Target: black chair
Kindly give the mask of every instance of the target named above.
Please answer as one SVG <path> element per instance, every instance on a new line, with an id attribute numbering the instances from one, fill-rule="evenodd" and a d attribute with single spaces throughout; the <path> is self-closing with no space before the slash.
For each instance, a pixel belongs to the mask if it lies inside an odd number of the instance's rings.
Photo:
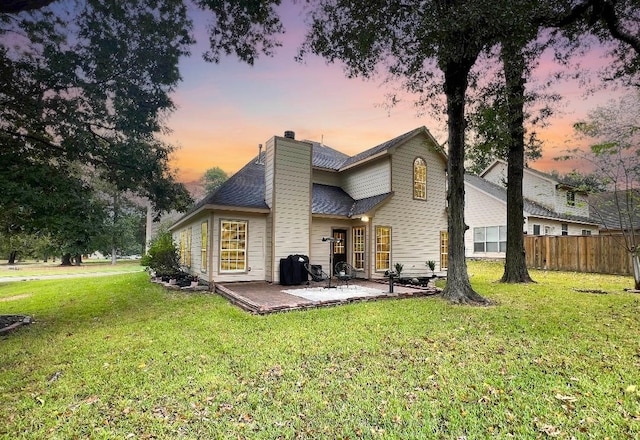
<path id="1" fill-rule="evenodd" d="M 328 287 L 331 287 L 331 277 L 324 272 L 321 265 L 313 265 L 305 262 L 304 267 L 310 276 L 313 281 L 317 282 L 321 282 L 328 281 Z"/>
<path id="2" fill-rule="evenodd" d="M 347 287 L 349 287 L 349 281 L 356 277 L 355 269 L 349 263 L 345 262 L 340 262 L 335 265 L 335 271 L 334 273 L 339 282 L 346 283 Z"/>

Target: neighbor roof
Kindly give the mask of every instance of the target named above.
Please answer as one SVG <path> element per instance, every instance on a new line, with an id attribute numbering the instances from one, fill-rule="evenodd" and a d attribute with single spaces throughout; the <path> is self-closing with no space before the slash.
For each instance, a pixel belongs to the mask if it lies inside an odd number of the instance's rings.
<path id="1" fill-rule="evenodd" d="M 636 189 L 628 191 L 623 191 L 599 193 L 589 195 L 589 204 L 591 217 L 598 220 L 603 228 L 609 230 L 621 230 L 640 229 L 640 190 Z M 617 198 L 618 204 L 615 203 Z M 629 197 L 628 202 L 626 197 Z"/>
<path id="2" fill-rule="evenodd" d="M 526 198 L 523 198 L 524 206 L 524 211 L 530 215 L 536 217 L 548 218 L 590 224 L 597 224 L 597 222 L 585 217 L 570 215 L 556 212 L 548 209 L 541 205 Z M 475 175 L 465 174 L 465 182 L 503 202 L 507 204 L 507 192 L 505 188 Z"/>
<path id="3" fill-rule="evenodd" d="M 584 192 L 579 190 L 576 186 L 558 177 L 551 174 L 547 173 L 525 166 L 524 171 L 531 173 L 550 181 L 556 183 L 556 186 L 561 186 L 574 191 L 579 192 Z M 498 163 L 507 164 L 507 162 L 501 159 L 497 159 L 490 164 L 487 168 L 480 173 L 481 176 L 483 176 L 490 170 L 498 164 Z"/>

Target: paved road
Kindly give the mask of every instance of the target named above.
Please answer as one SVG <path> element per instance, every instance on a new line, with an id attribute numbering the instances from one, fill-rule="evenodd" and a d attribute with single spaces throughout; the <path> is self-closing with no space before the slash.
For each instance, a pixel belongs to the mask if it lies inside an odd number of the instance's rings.
<path id="1" fill-rule="evenodd" d="M 0 277 L 0 283 L 9 282 L 38 280 L 57 279 L 82 278 L 85 277 L 96 277 L 105 276 L 126 274 L 131 273 L 137 273 L 145 269 L 141 269 L 140 271 L 131 271 L 109 272 L 91 272 L 71 274 L 40 275 L 26 276 Z"/>

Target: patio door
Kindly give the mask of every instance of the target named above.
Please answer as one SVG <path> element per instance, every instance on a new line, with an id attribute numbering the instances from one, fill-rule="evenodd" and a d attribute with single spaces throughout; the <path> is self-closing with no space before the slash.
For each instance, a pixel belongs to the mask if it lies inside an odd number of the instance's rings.
<path id="1" fill-rule="evenodd" d="M 344 229 L 334 229 L 331 236 L 336 240 L 332 243 L 333 247 L 333 260 L 330 274 L 333 274 L 335 269 L 335 265 L 340 262 L 347 262 L 347 231 Z"/>

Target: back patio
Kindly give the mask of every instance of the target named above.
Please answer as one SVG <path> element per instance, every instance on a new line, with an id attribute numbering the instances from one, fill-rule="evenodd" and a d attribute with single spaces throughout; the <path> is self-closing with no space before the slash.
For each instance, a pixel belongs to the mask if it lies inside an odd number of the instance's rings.
<path id="1" fill-rule="evenodd" d="M 328 288 L 324 282 L 309 282 L 309 285 L 286 286 L 262 281 L 250 282 L 216 283 L 215 292 L 226 298 L 233 304 L 251 313 L 258 314 L 267 314 L 277 312 L 308 309 L 322 307 L 346 304 L 354 302 L 387 299 L 398 299 L 436 295 L 441 291 L 431 283 L 426 287 L 401 285 L 395 284 L 391 294 L 389 283 L 357 279 L 351 282 L 349 286 L 343 284 L 336 287 Z"/>

